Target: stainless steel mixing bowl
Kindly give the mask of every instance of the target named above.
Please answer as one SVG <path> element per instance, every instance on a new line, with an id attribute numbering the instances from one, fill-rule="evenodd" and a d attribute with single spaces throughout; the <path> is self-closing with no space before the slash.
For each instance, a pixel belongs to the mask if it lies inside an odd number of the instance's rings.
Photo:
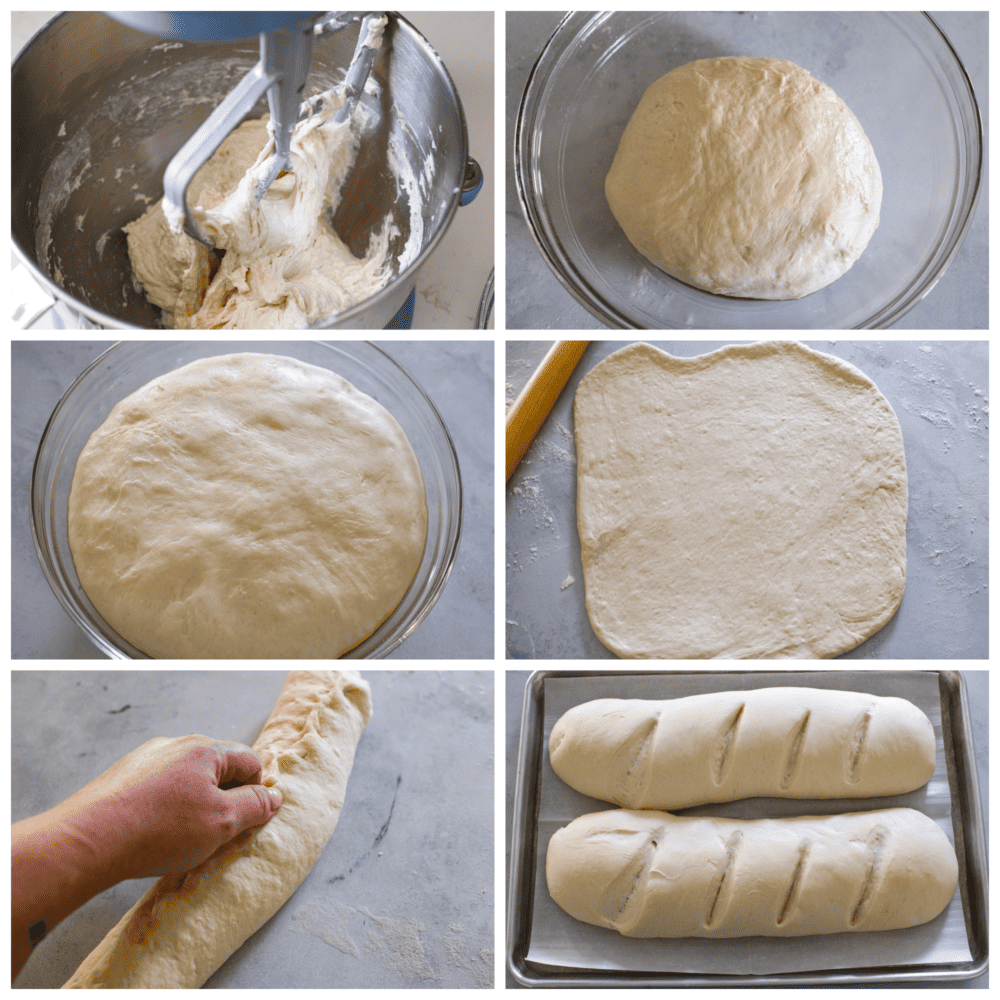
<path id="1" fill-rule="evenodd" d="M 12 233 L 15 250 L 44 289 L 104 328 L 153 328 L 162 326 L 159 311 L 135 288 L 122 227 L 162 196 L 162 174 L 171 157 L 259 58 L 256 40 L 233 43 L 180 42 L 159 39 L 127 28 L 100 13 L 66 12 L 51 20 L 20 53 L 12 68 Z M 359 111 L 362 128 L 360 151 L 334 219 L 335 228 L 356 255 L 364 254 L 370 234 L 391 210 L 399 232 L 389 247 L 398 256 L 410 235 L 409 197 L 389 167 L 390 151 L 412 167 L 421 193 L 423 231 L 419 255 L 379 293 L 318 327 L 384 328 L 415 286 L 419 271 L 444 234 L 458 206 L 469 159 L 466 125 L 460 98 L 436 51 L 406 19 L 393 13 L 372 76 L 376 93 L 365 93 Z M 306 96 L 318 93 L 340 81 L 352 55 L 357 32 L 348 29 L 318 41 Z M 261 99 L 251 118 L 267 112 L 266 99 Z"/>

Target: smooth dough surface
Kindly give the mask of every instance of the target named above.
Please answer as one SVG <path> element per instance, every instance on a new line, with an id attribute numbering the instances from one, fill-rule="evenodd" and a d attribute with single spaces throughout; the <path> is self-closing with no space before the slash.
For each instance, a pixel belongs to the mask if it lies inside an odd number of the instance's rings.
<path id="1" fill-rule="evenodd" d="M 953 846 L 935 820 L 911 808 L 895 808 L 835 815 L 749 820 L 674 815 L 657 811 L 615 810 L 581 816 L 551 836 L 546 857 L 546 879 L 552 899 L 573 918 L 637 938 L 727 938 L 753 936 L 788 937 L 830 933 L 879 931 L 912 927 L 933 919 L 946 908 L 957 886 L 958 866 Z"/>
<path id="2" fill-rule="evenodd" d="M 549 741 L 550 760 L 556 775 L 579 792 L 629 808 L 675 810 L 754 797 L 826 799 L 875 797 L 908 793 L 928 783 L 936 767 L 936 742 L 932 723 L 922 711 L 906 699 L 819 688 L 782 687 L 707 693 L 662 701 L 608 698 L 587 702 L 570 709 L 554 724 Z"/>
<path id="3" fill-rule="evenodd" d="M 699 357 L 678 358 L 645 344 L 634 344 L 613 353 L 585 375 L 576 393 L 577 513 L 588 613 L 597 637 L 618 656 L 680 658 L 832 657 L 853 648 L 888 622 L 902 598 L 906 563 L 907 477 L 902 433 L 890 404 L 865 375 L 847 363 L 790 341 L 726 347 Z"/>
<path id="4" fill-rule="evenodd" d="M 340 189 L 356 158 L 359 140 L 351 122 L 333 124 L 332 117 L 343 102 L 342 95 L 330 94 L 321 111 L 299 122 L 291 140 L 292 171 L 275 180 L 259 204 L 254 205 L 254 186 L 273 147 L 268 117 L 242 123 L 194 177 L 187 193 L 195 217 L 225 253 L 222 257 L 184 233 L 171 231 L 161 199 L 137 220 L 124 227 L 134 273 L 148 299 L 163 310 L 164 324 L 178 328 L 231 329 L 305 328 L 365 300 L 388 283 L 394 273 L 387 242 L 396 231 L 390 214 L 371 238 L 364 258 L 355 258 L 329 222 L 327 214 L 339 204 Z"/>
<path id="5" fill-rule="evenodd" d="M 874 150 L 855 116 L 833 90 L 790 61 L 768 58 L 723 57 L 696 61 L 672 70 L 648 87 L 625 130 L 604 186 L 610 209 L 631 243 L 657 267 L 682 281 L 718 295 L 767 299 L 798 299 L 839 279 L 863 253 L 879 223 L 883 181 Z"/>
<path id="6" fill-rule="evenodd" d="M 421 564 L 427 533 L 427 507 L 419 464 L 400 426 L 386 409 L 333 372 L 290 358 L 259 354 L 233 354 L 199 360 L 154 380 L 118 404 L 89 440 L 77 462 L 69 498 L 69 541 L 79 580 L 95 608 L 119 634 L 153 658 L 335 658 L 369 637 L 399 604 Z"/>
<path id="7" fill-rule="evenodd" d="M 263 784 L 281 789 L 284 804 L 265 827 L 242 834 L 186 875 L 162 877 L 104 938 L 62 988 L 199 988 L 237 948 L 270 919 L 305 879 L 325 847 L 339 819 L 358 741 L 372 716 L 370 687 L 356 672 L 291 672 L 269 719 L 254 746 L 263 763 Z"/>

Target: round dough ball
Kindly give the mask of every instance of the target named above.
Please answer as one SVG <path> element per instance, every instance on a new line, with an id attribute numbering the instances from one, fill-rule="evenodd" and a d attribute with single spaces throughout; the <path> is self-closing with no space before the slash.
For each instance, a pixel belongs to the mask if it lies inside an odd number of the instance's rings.
<path id="1" fill-rule="evenodd" d="M 334 658 L 368 638 L 401 602 L 421 563 L 427 535 L 427 508 L 419 464 L 399 424 L 381 405 L 332 372 L 288 357 L 246 353 L 202 359 L 155 379 L 116 405 L 85 446 L 76 464 L 69 500 L 69 542 L 80 583 L 98 612 L 125 640 L 156 658 Z"/>
<path id="2" fill-rule="evenodd" d="M 850 364 L 789 341 L 729 346 L 698 357 L 674 357 L 647 344 L 632 344 L 606 357 L 582 379 L 576 393 L 577 515 L 588 614 L 597 637 L 618 656 L 641 658 L 826 658 L 851 649 L 885 625 L 901 602 L 906 572 L 907 477 L 903 437 L 892 407 L 871 380 Z"/>
<path id="3" fill-rule="evenodd" d="M 874 151 L 855 116 L 835 92 L 789 61 L 766 58 L 723 57 L 692 62 L 666 74 L 647 89 L 625 130 L 604 187 L 610 208 L 631 243 L 658 268 L 686 283 L 722 296 L 796 300 L 840 278 L 861 255 L 878 225 L 883 183 Z"/>

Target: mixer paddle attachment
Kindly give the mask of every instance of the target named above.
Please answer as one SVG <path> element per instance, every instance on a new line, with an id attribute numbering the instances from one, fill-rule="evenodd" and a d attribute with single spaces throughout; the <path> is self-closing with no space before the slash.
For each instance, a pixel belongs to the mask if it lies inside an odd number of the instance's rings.
<path id="1" fill-rule="evenodd" d="M 267 92 L 275 145 L 275 149 L 256 185 L 255 204 L 259 203 L 270 186 L 282 171 L 289 169 L 291 137 L 298 122 L 312 107 L 300 99 L 309 74 L 316 34 L 338 30 L 363 17 L 359 38 L 344 86 L 347 96 L 342 121 L 350 117 L 365 85 L 381 41 L 381 29 L 386 22 L 385 16 L 366 12 L 332 12 L 319 19 L 310 17 L 290 27 L 260 34 L 260 60 L 176 154 L 165 170 L 163 212 L 173 232 L 185 231 L 193 238 L 209 247 L 215 247 L 214 234 L 205 230 L 193 216 L 186 197 L 187 189 L 198 170 L 216 151 L 229 134 L 243 121 L 263 94 Z"/>
<path id="2" fill-rule="evenodd" d="M 382 32 L 387 22 L 385 13 L 365 13 L 354 52 L 343 84 L 333 88 L 303 102 L 299 113 L 300 120 L 319 111 L 332 94 L 344 94 L 345 102 L 337 111 L 332 120 L 336 124 L 342 124 L 352 117 L 362 93 L 363 93 L 382 42 Z M 341 26 L 339 19 L 335 24 Z"/>

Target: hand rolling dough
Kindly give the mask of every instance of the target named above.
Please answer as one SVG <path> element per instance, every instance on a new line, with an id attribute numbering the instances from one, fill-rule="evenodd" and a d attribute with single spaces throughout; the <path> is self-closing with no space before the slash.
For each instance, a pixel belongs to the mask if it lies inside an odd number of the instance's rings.
<path id="1" fill-rule="evenodd" d="M 161 658 L 335 658 L 365 640 L 400 603 L 421 564 L 426 539 L 427 511 L 420 466 L 400 426 L 384 408 L 333 372 L 292 359 L 260 354 L 234 354 L 203 359 L 157 378 L 118 404 L 80 453 L 69 496 L 69 541 L 79 580 L 95 608 L 119 634 L 150 656 Z"/>
<path id="2" fill-rule="evenodd" d="M 832 90 L 789 61 L 767 58 L 724 57 L 696 61 L 674 69 L 648 87 L 626 128 L 606 181 L 606 196 L 612 212 L 631 243 L 657 267 L 680 280 L 716 294 L 767 299 L 797 299 L 826 286 L 843 275 L 862 254 L 879 223 L 883 179 L 873 149 L 856 117 Z"/>
<path id="3" fill-rule="evenodd" d="M 901 600 L 905 580 L 907 481 L 903 439 L 893 409 L 871 381 L 853 366 L 795 343 L 775 342 L 726 347 L 705 355 L 680 359 L 643 343 L 622 348 L 595 366 L 581 382 L 574 400 L 578 473 L 577 513 L 588 614 L 598 638 L 619 656 L 681 658 L 832 657 L 857 645 L 887 623 Z"/>
<path id="4" fill-rule="evenodd" d="M 186 875 L 162 877 L 115 926 L 76 971 L 63 988 L 196 988 L 202 985 L 242 943 L 269 920 L 301 884 L 318 859 L 338 822 L 357 744 L 372 715 L 369 685 L 354 672 L 291 672 L 272 713 L 254 746 L 263 762 L 263 784 L 280 788 L 284 804 L 266 826 L 241 835 Z"/>

